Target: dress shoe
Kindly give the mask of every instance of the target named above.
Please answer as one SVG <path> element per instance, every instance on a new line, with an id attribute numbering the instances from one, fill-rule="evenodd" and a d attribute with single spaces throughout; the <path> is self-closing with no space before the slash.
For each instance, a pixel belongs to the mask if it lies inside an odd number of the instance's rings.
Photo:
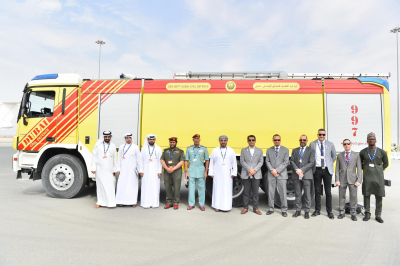
<path id="1" fill-rule="evenodd" d="M 177 210 L 179 207 L 179 205 L 177 204 L 174 205 L 174 210 Z"/>
<path id="2" fill-rule="evenodd" d="M 270 215 L 274 213 L 275 212 L 270 210 L 268 211 L 267 211 L 266 215 Z"/>
<path id="3" fill-rule="evenodd" d="M 339 214 L 338 219 L 343 219 L 345 216 L 345 214 Z"/>
<path id="4" fill-rule="evenodd" d="M 132 205 L 133 209 L 134 208 L 138 205 Z"/>
<path id="5" fill-rule="evenodd" d="M 315 216 L 320 215 L 320 210 L 315 210 L 311 216 Z"/>
<path id="6" fill-rule="evenodd" d="M 377 217 L 375 218 L 377 222 L 378 221 L 380 223 L 384 223 L 383 219 L 380 217 Z"/>
<path id="7" fill-rule="evenodd" d="M 332 219 L 333 221 L 334 217 L 333 213 L 328 213 L 328 218 Z"/>
<path id="8" fill-rule="evenodd" d="M 200 210 L 203 211 L 205 211 L 205 207 L 204 206 L 200 206 Z"/>
<path id="9" fill-rule="evenodd" d="M 259 215 L 262 215 L 261 211 L 259 209 L 255 209 L 254 211 L 253 209 L 253 212 Z"/>
<path id="10" fill-rule="evenodd" d="M 309 219 L 310 217 L 308 212 L 306 212 L 304 216 L 305 219 Z"/>
<path id="11" fill-rule="evenodd" d="M 351 215 L 351 219 L 354 221 L 357 221 L 357 219 L 355 215 Z"/>
<path id="12" fill-rule="evenodd" d="M 215 209 L 215 212 L 219 212 L 220 210 L 219 209 Z"/>
<path id="13" fill-rule="evenodd" d="M 365 215 L 363 219 L 363 221 L 369 221 L 370 219 L 371 214 L 369 213 L 365 213 Z"/>
<path id="14" fill-rule="evenodd" d="M 297 217 L 301 215 L 300 211 L 296 211 L 295 214 L 294 213 L 292 217 L 296 218 Z"/>
<path id="15" fill-rule="evenodd" d="M 174 205 L 170 204 L 168 204 L 164 206 L 164 209 L 168 209 L 172 207 Z"/>
<path id="16" fill-rule="evenodd" d="M 285 217 L 287 217 L 287 212 L 282 212 L 282 216 Z"/>
<path id="17" fill-rule="evenodd" d="M 194 206 L 190 206 L 186 209 L 189 210 L 191 210 L 195 208 Z"/>
<path id="18" fill-rule="evenodd" d="M 241 214 L 246 214 L 248 211 L 249 210 L 244 208 L 241 212 Z"/>

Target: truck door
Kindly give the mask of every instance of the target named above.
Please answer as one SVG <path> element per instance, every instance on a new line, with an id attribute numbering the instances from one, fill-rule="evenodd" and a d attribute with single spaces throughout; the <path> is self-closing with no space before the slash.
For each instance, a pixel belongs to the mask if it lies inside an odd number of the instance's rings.
<path id="1" fill-rule="evenodd" d="M 26 90 L 21 106 L 18 123 L 18 150 L 33 151 L 39 151 L 44 146 L 49 143 L 55 143 L 57 136 L 57 116 L 59 115 L 61 104 L 58 99 L 59 97 L 59 87 L 46 87 L 44 88 L 34 88 Z"/>

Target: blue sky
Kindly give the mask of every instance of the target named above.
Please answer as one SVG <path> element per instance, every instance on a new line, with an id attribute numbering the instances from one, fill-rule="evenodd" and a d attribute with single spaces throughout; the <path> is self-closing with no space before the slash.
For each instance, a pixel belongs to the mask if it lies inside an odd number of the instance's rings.
<path id="1" fill-rule="evenodd" d="M 348 72 L 365 73 L 391 72 L 392 76 L 389 80 L 391 88 L 392 114 L 392 136 L 396 134 L 396 40 L 394 34 L 389 33 L 390 29 L 400 24 L 400 1 L 215 1 L 121 1 L 37 0 L 15 1 L 6 0 L 0 7 L 0 68 L 1 92 L 0 101 L 19 101 L 24 84 L 37 74 L 64 72 L 75 72 L 86 78 L 97 78 L 99 46 L 94 42 L 100 38 L 106 42 L 102 49 L 102 65 L 101 78 L 118 78 L 120 73 L 132 73 L 139 77 L 172 78 L 174 72 L 201 71 L 269 71 L 280 70 L 290 72 Z"/>

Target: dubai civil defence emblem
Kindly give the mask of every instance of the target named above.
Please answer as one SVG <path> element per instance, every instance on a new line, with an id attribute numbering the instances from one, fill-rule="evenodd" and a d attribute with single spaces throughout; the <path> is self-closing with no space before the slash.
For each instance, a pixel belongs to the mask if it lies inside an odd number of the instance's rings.
<path id="1" fill-rule="evenodd" d="M 227 91 L 231 92 L 235 90 L 236 89 L 236 85 L 235 82 L 231 81 L 230 81 L 226 83 L 225 87 Z"/>

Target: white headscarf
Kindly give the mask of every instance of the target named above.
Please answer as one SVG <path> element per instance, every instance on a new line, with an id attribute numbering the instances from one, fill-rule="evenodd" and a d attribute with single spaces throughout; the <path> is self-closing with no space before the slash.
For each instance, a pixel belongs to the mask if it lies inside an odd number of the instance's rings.
<path id="1" fill-rule="evenodd" d="M 125 133 L 123 136 L 123 138 L 126 144 L 126 139 L 124 138 L 129 137 L 133 138 L 133 137 L 132 133 Z M 132 141 L 131 143 L 133 143 Z"/>
<path id="2" fill-rule="evenodd" d="M 152 134 L 148 134 L 145 139 L 143 146 L 143 148 L 146 148 L 147 150 L 147 146 L 150 146 L 148 142 L 149 137 L 152 136 L 153 136 L 155 140 L 157 139 L 156 135 Z M 154 146 L 156 147 L 160 147 L 156 144 L 156 140 Z"/>

